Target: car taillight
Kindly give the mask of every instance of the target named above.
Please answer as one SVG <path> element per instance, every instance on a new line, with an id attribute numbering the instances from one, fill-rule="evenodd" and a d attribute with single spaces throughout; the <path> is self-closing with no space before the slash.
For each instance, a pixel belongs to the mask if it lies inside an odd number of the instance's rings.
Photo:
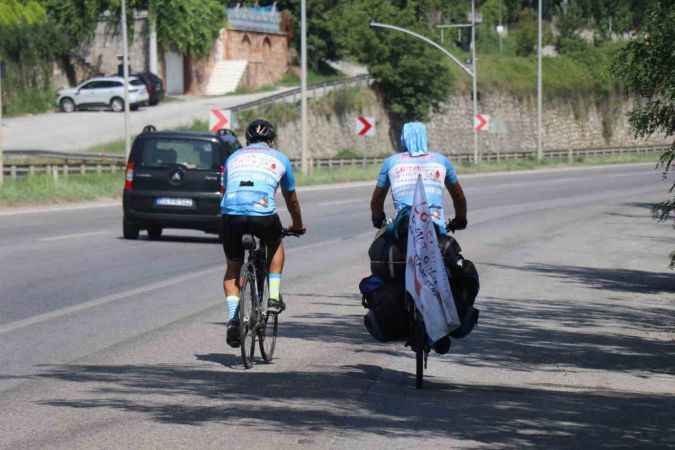
<path id="1" fill-rule="evenodd" d="M 133 162 L 129 162 L 127 166 L 126 173 L 125 183 L 124 188 L 126 190 L 131 190 L 133 189 L 134 169 L 134 164 Z"/>
<path id="2" fill-rule="evenodd" d="M 222 164 L 219 168 L 219 192 L 222 194 L 224 194 L 225 189 L 224 182 L 224 167 Z"/>

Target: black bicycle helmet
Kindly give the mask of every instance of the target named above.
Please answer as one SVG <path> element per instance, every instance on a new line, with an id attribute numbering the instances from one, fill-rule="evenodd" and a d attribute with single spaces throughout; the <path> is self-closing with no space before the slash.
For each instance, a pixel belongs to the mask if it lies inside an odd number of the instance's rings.
<path id="1" fill-rule="evenodd" d="M 249 124 L 246 130 L 246 138 L 247 144 L 251 144 L 259 142 L 264 142 L 271 143 L 276 137 L 276 131 L 273 125 L 268 121 L 261 119 L 256 119 Z"/>

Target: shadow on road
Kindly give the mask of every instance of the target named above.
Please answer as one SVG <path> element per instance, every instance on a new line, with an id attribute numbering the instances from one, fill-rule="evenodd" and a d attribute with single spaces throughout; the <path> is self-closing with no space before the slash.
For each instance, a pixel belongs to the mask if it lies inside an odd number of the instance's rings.
<path id="1" fill-rule="evenodd" d="M 675 293 L 675 273 L 642 271 L 638 270 L 559 265 L 543 264 L 528 264 L 520 267 L 495 264 L 483 263 L 483 265 L 505 269 L 533 272 L 572 283 L 579 283 L 597 289 L 612 291 L 630 292 L 648 294 Z"/>
<path id="2" fill-rule="evenodd" d="M 675 397 L 618 393 L 567 392 L 485 385 L 446 385 L 429 380 L 424 391 L 416 391 L 409 373 L 367 365 L 343 366 L 324 372 L 265 373 L 253 370 L 245 374 L 167 365 L 138 365 L 106 366 L 68 365 L 50 368 L 41 377 L 80 383 L 91 383 L 98 398 L 76 400 L 56 399 L 40 403 L 54 407 L 114 409 L 144 414 L 159 422 L 187 425 L 215 422 L 280 432 L 331 431 L 371 433 L 387 437 L 435 437 L 468 440 L 492 446 L 551 448 L 569 447 L 596 448 L 664 448 L 675 443 L 675 435 L 670 431 L 675 407 Z"/>
<path id="3" fill-rule="evenodd" d="M 276 432 L 306 433 L 309 440 L 316 431 L 338 432 L 338 440 L 355 432 L 390 437 L 414 437 L 458 439 L 492 448 L 666 448 L 675 446 L 672 419 L 675 415 L 675 395 L 630 392 L 631 387 L 624 384 L 621 391 L 575 380 L 589 371 L 630 374 L 648 391 L 652 377 L 663 385 L 664 378 L 675 375 L 675 345 L 662 337 L 671 335 L 675 316 L 673 305 L 635 307 L 635 303 L 610 300 L 613 292 L 670 293 L 667 274 L 535 264 L 523 268 L 493 265 L 498 271 L 523 270 L 589 285 L 599 292 L 598 301 L 587 302 L 561 291 L 553 299 L 486 297 L 477 300 L 482 310 L 480 325 L 465 342 L 455 343 L 448 357 L 431 356 L 430 365 L 441 365 L 449 380 L 463 368 L 508 370 L 510 380 L 498 381 L 491 375 L 472 383 L 464 371 L 461 384 L 429 377 L 422 392 L 414 389 L 412 353 L 400 343 L 374 344 L 363 325 L 360 298 L 353 292 L 288 294 L 291 306 L 293 296 L 310 296 L 314 302 L 342 305 L 339 311 L 298 313 L 282 318 L 279 334 L 292 346 L 293 340 L 313 341 L 330 352 L 333 344 L 346 344 L 362 361 L 364 351 L 388 358 L 406 358 L 402 371 L 367 363 L 301 367 L 291 371 L 265 370 L 260 366 L 248 371 L 227 369 L 223 367 L 242 368 L 236 353 L 195 355 L 200 365 L 71 365 L 45 366 L 37 379 L 81 384 L 77 399 L 51 398 L 39 404 L 59 408 L 116 410 L 145 415 L 150 421 L 197 426 L 206 423 L 220 423 Z M 533 372 L 539 372 L 537 379 L 526 378 Z"/>
<path id="4" fill-rule="evenodd" d="M 644 307 L 638 309 L 633 305 L 609 304 L 585 305 L 567 300 L 512 299 L 488 297 L 483 300 L 489 305 L 481 315 L 479 326 L 470 337 L 469 345 L 458 345 L 452 354 L 455 362 L 466 366 L 504 368 L 515 371 L 530 372 L 534 370 L 555 373 L 573 373 L 582 370 L 598 370 L 614 372 L 633 373 L 645 378 L 651 374 L 675 375 L 675 348 L 674 341 L 645 337 L 658 334 L 670 336 L 675 320 L 675 309 Z"/>

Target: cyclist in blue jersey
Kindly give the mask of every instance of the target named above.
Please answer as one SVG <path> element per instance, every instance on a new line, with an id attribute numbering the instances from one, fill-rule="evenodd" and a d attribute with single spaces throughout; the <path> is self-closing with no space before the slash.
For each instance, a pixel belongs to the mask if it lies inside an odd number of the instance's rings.
<path id="1" fill-rule="evenodd" d="M 374 227 L 381 228 L 385 222 L 384 203 L 389 189 L 391 188 L 393 200 L 397 215 L 412 206 L 417 180 L 421 174 L 431 215 L 442 240 L 446 239 L 446 229 L 459 230 L 467 227 L 467 203 L 455 170 L 448 158 L 438 153 L 429 152 L 427 142 L 426 126 L 418 121 L 404 124 L 401 136 L 401 151 L 384 160 L 371 201 L 372 222 Z M 446 223 L 444 211 L 444 189 L 450 193 L 454 205 L 455 217 Z M 433 345 L 434 350 L 441 354 L 448 353 L 451 343 L 449 337 L 445 336 Z"/>
<path id="2" fill-rule="evenodd" d="M 445 234 L 446 227 L 454 230 L 467 228 L 467 206 L 465 197 L 454 168 L 448 158 L 438 153 L 430 152 L 427 145 L 427 134 L 425 125 L 419 122 L 409 122 L 404 125 L 401 137 L 401 152 L 391 156 L 384 161 L 371 200 L 371 208 L 373 227 L 380 228 L 385 220 L 384 203 L 390 187 L 397 215 L 403 209 L 412 205 L 417 179 L 421 174 L 433 221 L 438 225 L 440 233 Z M 445 188 L 450 194 L 454 204 L 455 217 L 446 224 L 443 203 L 443 197 Z"/>
<path id="3" fill-rule="evenodd" d="M 244 251 L 241 243 L 243 234 L 252 234 L 258 237 L 266 247 L 270 258 L 269 267 L 269 307 L 282 311 L 285 307 L 279 292 L 285 256 L 282 242 L 282 226 L 276 210 L 275 193 L 280 186 L 293 223 L 288 230 L 298 234 L 304 234 L 306 230 L 303 225 L 301 210 L 295 187 L 295 181 L 291 164 L 287 156 L 270 146 L 276 137 L 276 131 L 271 123 L 259 119 L 250 123 L 246 131 L 247 145 L 231 154 L 226 160 L 223 178 L 223 185 L 226 189 L 221 205 L 223 246 L 227 261 L 227 268 L 223 283 L 228 312 L 228 322 L 227 343 L 234 347 L 239 346 L 239 325 L 236 314 L 240 295 L 239 277 L 243 261 Z"/>

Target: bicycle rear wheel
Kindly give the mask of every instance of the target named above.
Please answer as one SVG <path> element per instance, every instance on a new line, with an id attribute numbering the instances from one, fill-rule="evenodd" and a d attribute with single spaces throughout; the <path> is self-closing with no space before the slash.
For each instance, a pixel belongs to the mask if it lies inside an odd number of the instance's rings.
<path id="1" fill-rule="evenodd" d="M 246 369 L 250 369 L 254 364 L 254 357 L 256 333 L 255 327 L 257 322 L 255 305 L 257 293 L 256 294 L 255 277 L 247 268 L 241 278 L 241 290 L 239 308 L 241 355 L 243 365 Z"/>
<path id="2" fill-rule="evenodd" d="M 415 341 L 416 363 L 416 388 L 421 389 L 423 385 L 423 381 L 425 350 L 425 329 L 423 321 L 419 317 L 415 317 Z"/>

